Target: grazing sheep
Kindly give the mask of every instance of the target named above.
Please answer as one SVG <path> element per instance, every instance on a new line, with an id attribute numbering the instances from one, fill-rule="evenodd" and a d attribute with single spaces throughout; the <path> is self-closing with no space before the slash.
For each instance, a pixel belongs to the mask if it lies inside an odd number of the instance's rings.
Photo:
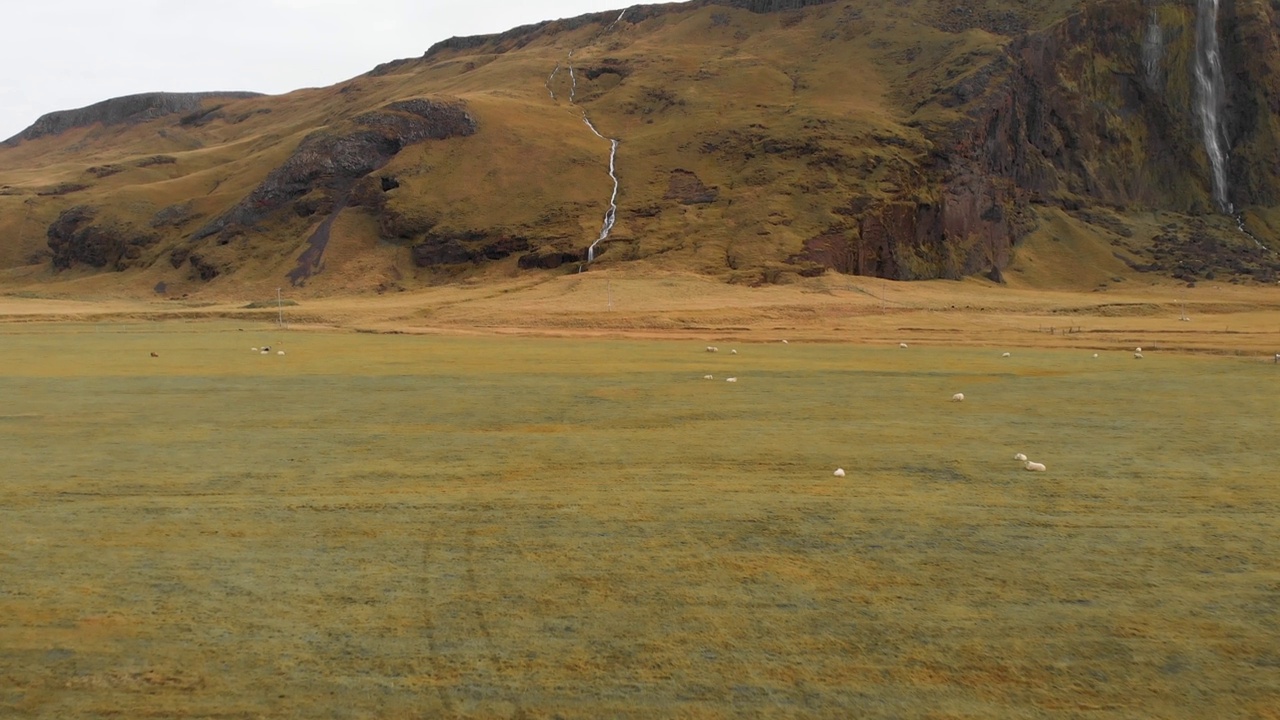
<path id="1" fill-rule="evenodd" d="M 964 401 L 965 397 L 963 393 L 956 393 L 952 396 L 951 400 L 955 402 L 959 402 Z"/>
<path id="2" fill-rule="evenodd" d="M 907 343 L 903 342 L 899 344 L 899 348 L 904 349 L 908 348 L 908 347 Z"/>
<path id="3" fill-rule="evenodd" d="M 833 474 L 836 477 L 846 477 L 846 472 L 841 468 L 837 468 Z"/>
<path id="4" fill-rule="evenodd" d="M 730 377 L 726 379 L 726 382 L 732 383 L 736 383 L 738 378 L 734 377 Z"/>
<path id="5" fill-rule="evenodd" d="M 1095 359 L 1099 357 L 1099 353 L 1095 353 L 1091 356 Z"/>
<path id="6" fill-rule="evenodd" d="M 1005 352 L 1000 356 L 1003 358 L 1007 358 L 1011 357 L 1011 353 L 1009 352 Z"/>
<path id="7" fill-rule="evenodd" d="M 1022 462 L 1026 462 L 1028 459 L 1026 455 L 1022 453 L 1018 453 L 1014 455 L 1014 460 Z"/>
<path id="8" fill-rule="evenodd" d="M 1135 348 L 1135 350 L 1136 353 L 1140 353 L 1142 352 L 1142 348 L 1140 347 Z"/>
<path id="9" fill-rule="evenodd" d="M 158 358 L 159 357 L 158 353 L 154 352 L 152 352 L 151 351 L 150 356 L 154 358 Z"/>
<path id="10" fill-rule="evenodd" d="M 737 350 L 735 349 L 731 349 L 731 354 L 735 355 L 737 354 Z"/>
<path id="11" fill-rule="evenodd" d="M 282 349 L 281 351 L 278 351 L 277 354 L 278 356 L 282 356 L 286 354 L 285 353 Z"/>
<path id="12" fill-rule="evenodd" d="M 1025 470 L 1030 471 L 1046 471 L 1046 466 L 1041 463 L 1031 461 L 1027 461 L 1024 466 Z"/>
<path id="13" fill-rule="evenodd" d="M 713 375 L 709 374 L 703 376 L 704 381 L 705 380 L 712 380 L 714 379 Z"/>
<path id="14" fill-rule="evenodd" d="M 789 344 L 788 340 L 784 339 L 780 342 L 782 342 L 782 344 Z"/>
<path id="15" fill-rule="evenodd" d="M 707 346 L 706 348 L 706 352 L 713 353 L 718 352 L 718 348 L 713 346 Z"/>
<path id="16" fill-rule="evenodd" d="M 261 350 L 265 353 L 270 352 L 271 348 L 268 346 L 263 346 Z"/>
<path id="17" fill-rule="evenodd" d="M 1137 359 L 1143 359 L 1144 355 L 1140 352 L 1135 352 L 1134 354 L 1134 358 Z"/>
<path id="18" fill-rule="evenodd" d="M 259 352 L 259 348 L 257 347 L 252 347 L 251 350 L 251 352 Z"/>

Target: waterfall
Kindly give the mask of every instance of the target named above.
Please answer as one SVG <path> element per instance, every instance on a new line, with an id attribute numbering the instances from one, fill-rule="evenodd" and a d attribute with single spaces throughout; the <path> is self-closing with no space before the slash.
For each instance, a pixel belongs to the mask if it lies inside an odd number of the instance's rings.
<path id="1" fill-rule="evenodd" d="M 605 34 L 612 30 L 614 26 L 623 19 L 628 9 L 623 9 L 618 16 L 601 34 Z"/>
<path id="2" fill-rule="evenodd" d="M 1221 120 L 1222 107 L 1225 96 L 1225 81 L 1222 66 L 1217 27 L 1219 0 L 1197 0 L 1198 6 L 1196 29 L 1197 46 L 1194 64 L 1194 76 L 1196 88 L 1195 109 L 1200 121 L 1205 150 L 1211 166 L 1213 195 L 1220 211 L 1232 215 L 1234 209 L 1228 198 L 1226 167 L 1227 156 L 1225 136 Z"/>
<path id="3" fill-rule="evenodd" d="M 609 174 L 613 186 L 608 208 L 605 214 L 599 235 L 587 248 L 587 265 L 594 261 L 597 246 L 609 236 L 616 222 L 617 209 L 617 200 L 620 184 L 616 171 L 616 158 L 620 140 L 604 136 L 599 132 L 590 119 L 585 109 L 580 108 L 583 122 L 595 136 L 610 143 Z M 568 53 L 567 65 L 571 83 L 569 98 L 569 104 L 576 106 L 576 72 L 573 62 L 573 48 Z M 616 19 L 597 35 L 596 39 L 612 30 L 625 16 L 626 8 L 619 13 Z M 551 85 L 560 67 L 558 63 L 545 83 L 553 101 L 557 98 Z"/>
<path id="4" fill-rule="evenodd" d="M 545 84 L 552 100 L 556 100 L 554 91 L 552 84 L 560 68 L 560 64 L 557 64 L 548 78 Z"/>
<path id="5" fill-rule="evenodd" d="M 1151 12 L 1147 30 L 1143 38 L 1142 57 L 1147 83 L 1152 89 L 1159 89 L 1161 82 L 1161 64 L 1163 59 L 1164 43 L 1164 33 L 1159 21 L 1157 11 L 1154 7 Z"/>
<path id="6" fill-rule="evenodd" d="M 571 88 L 569 100 L 571 104 L 575 102 L 576 94 L 576 76 L 574 67 L 572 63 L 573 50 L 570 50 L 568 54 L 569 62 L 569 70 L 571 81 Z"/>
<path id="7" fill-rule="evenodd" d="M 594 261 L 595 248 L 599 243 L 608 237 L 616 221 L 617 206 L 616 201 L 619 189 L 619 181 L 616 174 L 616 156 L 619 140 L 612 138 L 606 138 L 596 129 L 584 111 L 583 116 L 583 121 L 595 135 L 610 142 L 611 146 L 609 162 L 609 175 L 613 182 L 613 188 L 608 209 L 604 218 L 602 228 L 598 237 L 588 248 L 587 262 L 590 263 Z"/>

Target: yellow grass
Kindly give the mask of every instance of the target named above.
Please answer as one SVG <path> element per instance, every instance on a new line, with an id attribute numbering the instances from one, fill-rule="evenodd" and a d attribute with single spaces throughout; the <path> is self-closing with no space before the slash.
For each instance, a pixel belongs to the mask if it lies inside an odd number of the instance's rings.
<path id="1" fill-rule="evenodd" d="M 105 300 L 94 318 L 87 303 L 8 297 L 0 327 L 1 454 L 8 469 L 0 493 L 6 540 L 0 549 L 0 715 L 16 717 L 709 717 L 1266 717 L 1278 699 L 1275 610 L 1280 599 L 1279 495 L 1274 481 L 1275 369 L 1257 349 L 1280 336 L 1260 293 L 1220 298 L 1254 343 L 1245 357 L 1186 354 L 1160 348 L 1182 322 L 1144 315 L 1080 318 L 1086 332 L 1061 337 L 1029 327 L 1048 302 L 1079 303 L 1085 295 L 1038 296 L 965 284 L 884 285 L 885 302 L 933 306 L 877 313 L 876 286 L 811 293 L 816 320 L 797 320 L 782 287 L 760 292 L 671 279 L 665 288 L 585 275 L 571 288 L 551 282 L 511 291 L 503 316 L 490 288 L 454 287 L 426 297 L 310 300 L 285 309 L 293 329 L 274 328 L 271 309 L 234 321 L 210 319 L 230 306 L 163 310 L 137 301 Z M 622 337 L 677 318 L 673 303 L 692 315 L 757 317 L 748 327 L 687 327 L 662 341 Z M 614 327 L 580 308 L 607 295 L 648 323 Z M 383 335 L 301 330 L 311 320 L 435 333 Z M 911 344 L 798 342 L 842 333 L 868 341 L 897 332 Z M 1026 473 L 1010 458 L 1019 450 L 1048 465 L 1048 473 Z M 1221 339 L 1197 311 L 1195 340 Z M 1006 314 L 975 310 L 1003 291 Z M 462 335 L 464 314 L 494 325 Z M 938 306 L 960 289 L 968 311 Z M 1139 362 L 1123 347 L 1138 338 L 1147 352 Z M 597 337 L 509 337 L 512 331 Z M 511 327 L 515 314 L 546 323 Z"/>

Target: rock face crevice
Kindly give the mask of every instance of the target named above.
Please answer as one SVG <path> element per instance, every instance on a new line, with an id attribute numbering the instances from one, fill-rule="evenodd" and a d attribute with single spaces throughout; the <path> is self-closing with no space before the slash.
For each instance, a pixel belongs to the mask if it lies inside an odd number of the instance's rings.
<path id="1" fill-rule="evenodd" d="M 261 97 L 260 93 L 234 91 L 228 92 L 170 93 L 161 92 L 139 94 L 115 98 L 77 109 L 47 113 L 30 126 L 18 134 L 4 141 L 4 145 L 16 145 L 22 142 L 61 133 L 71 129 L 99 124 L 107 126 L 143 123 L 166 115 L 190 112 L 199 108 L 204 101 L 217 99 L 228 100 Z"/>

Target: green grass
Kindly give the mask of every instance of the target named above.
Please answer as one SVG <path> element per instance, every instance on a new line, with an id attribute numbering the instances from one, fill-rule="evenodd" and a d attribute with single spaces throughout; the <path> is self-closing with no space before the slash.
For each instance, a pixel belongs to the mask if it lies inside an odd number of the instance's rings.
<path id="1" fill-rule="evenodd" d="M 701 343 L 391 336 L 277 331 L 265 326 L 172 324 L 0 326 L 0 455 L 5 465 L 0 504 L 0 715 L 7 717 L 584 717 L 1004 717 L 1265 716 L 1279 696 L 1280 492 L 1274 481 L 1275 366 L 1229 359 L 1023 351 L 1001 360 L 999 350 L 746 343 L 710 356 Z M 1027 474 L 1010 457 L 1023 450 L 1050 470 Z"/>

